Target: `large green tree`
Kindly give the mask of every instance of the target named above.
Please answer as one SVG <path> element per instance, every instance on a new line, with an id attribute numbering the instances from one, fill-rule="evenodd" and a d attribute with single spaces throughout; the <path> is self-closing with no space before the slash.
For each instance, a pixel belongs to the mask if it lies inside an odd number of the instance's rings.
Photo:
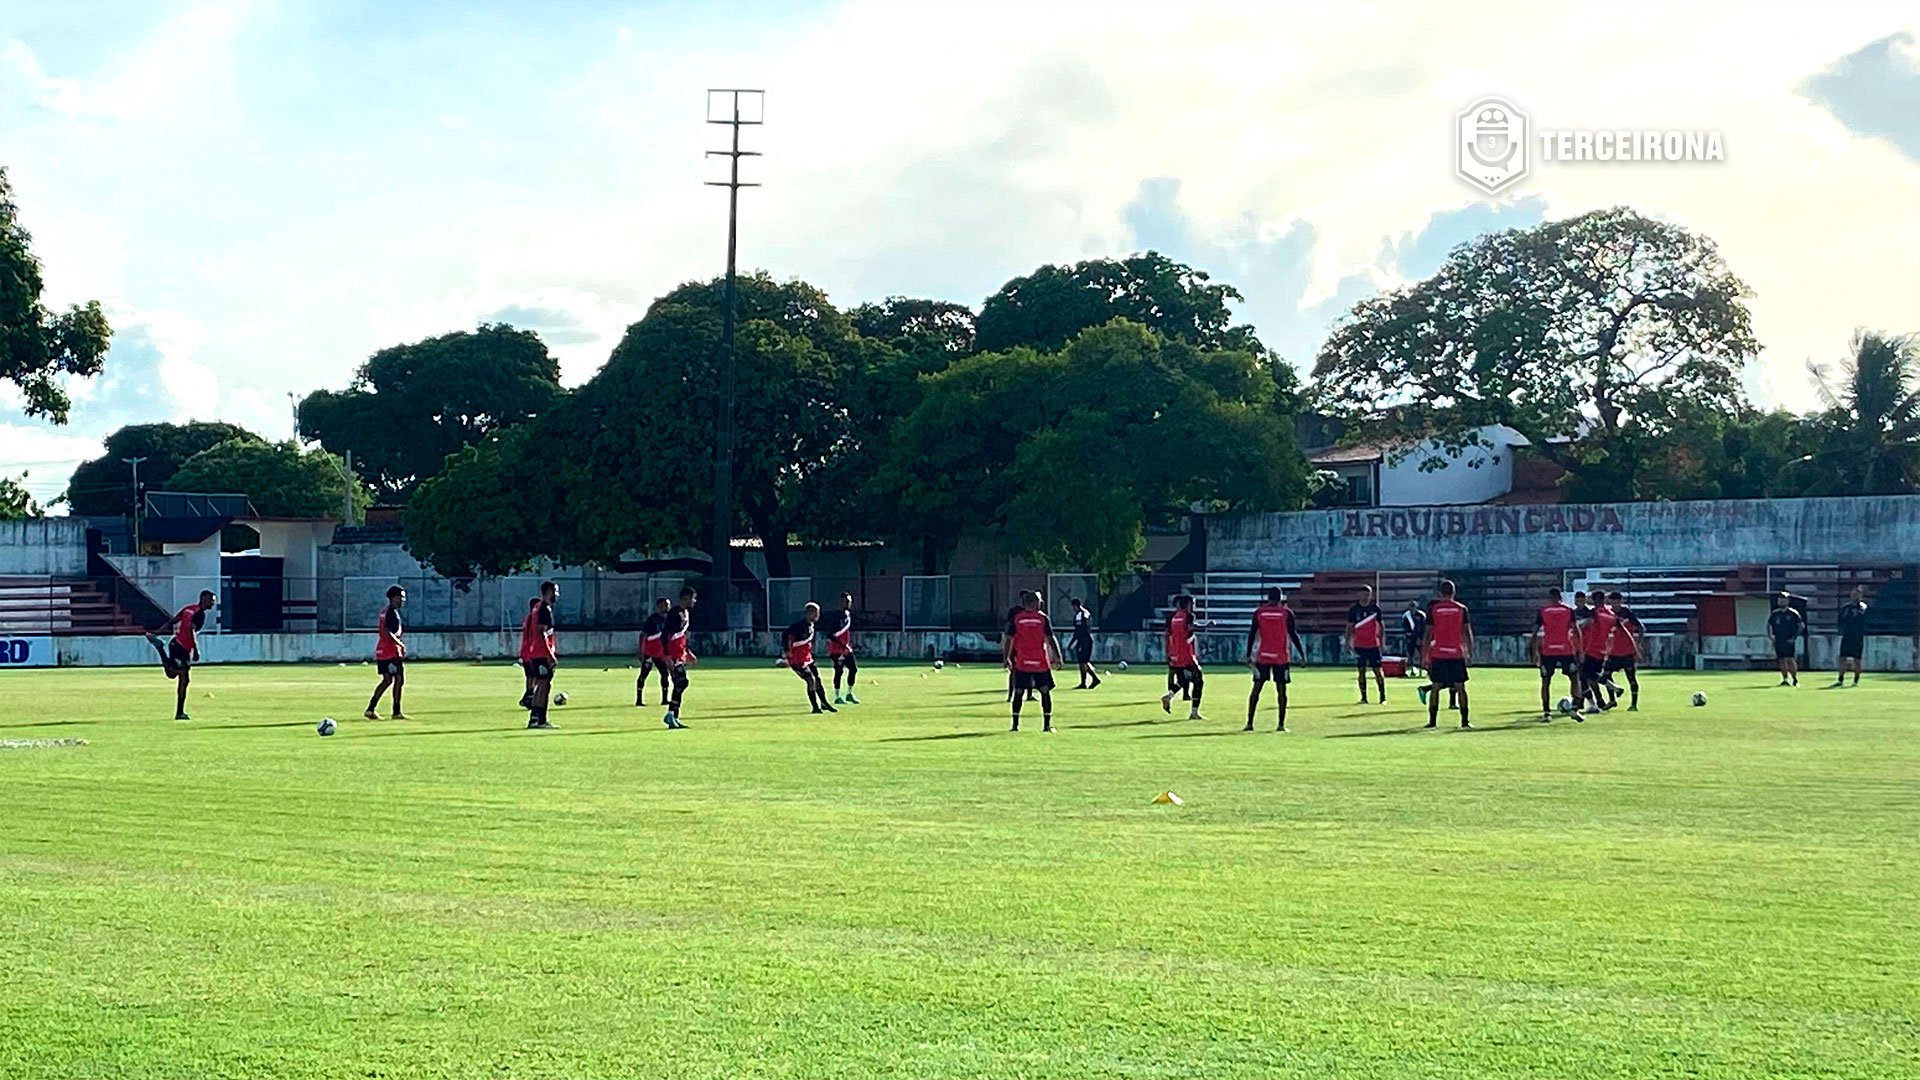
<path id="1" fill-rule="evenodd" d="M 1314 366 L 1317 405 L 1347 422 L 1349 439 L 1407 445 L 1432 438 L 1449 451 L 1480 443 L 1475 434 L 1489 425 L 1506 425 L 1526 436 L 1538 452 L 1576 472 L 1589 463 L 1618 458 L 1703 410 L 1729 414 L 1741 405 L 1738 374 L 1757 349 L 1745 304 L 1748 289 L 1728 270 L 1712 241 L 1676 225 L 1616 207 L 1526 229 L 1486 234 L 1456 248 L 1434 277 L 1359 302 L 1325 343 Z"/>
<path id="2" fill-rule="evenodd" d="M 1569 475 L 1563 490 L 1567 498 L 1575 502 L 1751 499 L 1808 495 L 1809 484 L 1803 468 L 1807 455 L 1820 448 L 1821 428 L 1813 420 L 1785 411 L 1764 412 L 1745 407 L 1729 412 L 1710 410 L 1680 414 L 1658 434 L 1649 434 L 1637 426 L 1622 433 L 1613 452 L 1584 459 L 1579 470 Z"/>
<path id="3" fill-rule="evenodd" d="M 79 515 L 122 515 L 134 512 L 133 469 L 127 459 L 140 458 L 139 477 L 143 489 L 164 490 L 184 462 L 201 451 L 235 438 L 253 438 L 253 434 L 238 426 L 220 422 L 190 422 L 185 424 L 159 423 L 127 425 L 106 437 L 104 455 L 80 464 L 71 477 L 64 499 L 72 513 Z"/>
<path id="4" fill-rule="evenodd" d="M 1225 509 L 1253 511 L 1297 508 L 1306 498 L 1307 472 L 1289 423 L 1273 406 L 1282 389 L 1272 358 L 1252 350 L 1202 348 L 1183 340 L 1170 340 L 1138 323 L 1118 319 L 1079 334 L 1062 351 L 1047 353 L 1024 347 L 970 357 L 926 379 L 923 401 L 900 423 L 881 482 L 891 500 L 895 532 L 953 542 L 967 527 L 999 526 L 1023 554 L 1045 569 L 1093 571 L 1109 581 L 1129 570 L 1144 546 L 1144 525 L 1186 513 L 1196 501 Z"/>
<path id="5" fill-rule="evenodd" d="M 1809 456 L 1802 474 L 1812 491 L 1823 494 L 1868 495 L 1910 493 L 1920 489 L 1920 336 L 1889 334 L 1863 330 L 1854 335 L 1848 357 L 1837 366 L 1814 365 L 1812 369 L 1827 410 L 1821 419 L 1824 432 L 1820 448 Z"/>
<path id="6" fill-rule="evenodd" d="M 31 237 L 19 222 L 18 211 L 4 167 L 0 167 L 0 382 L 11 383 L 24 395 L 26 414 L 44 417 L 57 424 L 67 422 L 71 404 L 63 382 L 67 377 L 91 377 L 101 371 L 112 334 L 98 301 L 55 313 L 42 302 L 43 282 L 40 263 L 30 250 Z"/>
<path id="7" fill-rule="evenodd" d="M 449 575 L 514 568 L 541 554 L 567 561 L 618 564 L 628 552 L 687 546 L 705 549 L 712 504 L 713 454 L 724 293 L 721 281 L 688 283 L 659 299 L 627 333 L 603 369 L 552 412 L 456 459 L 444 474 L 424 484 L 404 518 L 413 552 Z M 787 574 L 789 537 L 838 532 L 842 508 L 822 491 L 822 478 L 881 432 L 862 425 L 872 406 L 850 396 L 899 354 L 863 338 L 816 287 L 756 274 L 739 281 L 733 486 L 739 527 L 761 537 L 771 573 Z M 536 535 L 516 527 L 494 536 L 478 533 L 508 514 L 544 524 Z M 510 492 L 480 471 L 536 476 L 529 489 Z M 517 512 L 501 508 L 513 497 L 522 501 Z"/>
<path id="8" fill-rule="evenodd" d="M 351 497 L 356 514 L 370 502 L 370 495 L 363 484 L 346 472 L 344 462 L 321 449 L 303 450 L 291 441 L 272 443 L 250 436 L 231 439 L 197 453 L 182 464 L 167 486 L 173 491 L 246 495 L 257 512 L 265 516 L 340 517 L 345 497 Z"/>
<path id="9" fill-rule="evenodd" d="M 1229 302 L 1243 299 L 1231 285 L 1212 282 L 1208 274 L 1150 251 L 1120 259 L 1093 259 L 1069 266 L 1047 265 L 1006 283 L 983 303 L 976 325 L 975 348 L 988 353 L 1026 345 L 1043 351 L 1057 350 L 1083 331 L 1120 317 L 1149 327 L 1169 339 L 1185 341 L 1205 349 L 1261 350 L 1250 325 L 1233 325 Z"/>
<path id="10" fill-rule="evenodd" d="M 404 500 L 423 479 L 438 473 L 449 455 L 477 443 L 498 430 L 546 412 L 562 397 L 558 364 L 535 333 L 500 324 L 484 324 L 475 331 L 451 333 L 378 351 L 361 366 L 346 391 L 315 391 L 299 404 L 299 432 L 337 455 L 351 453 L 354 469 L 383 499 Z"/>

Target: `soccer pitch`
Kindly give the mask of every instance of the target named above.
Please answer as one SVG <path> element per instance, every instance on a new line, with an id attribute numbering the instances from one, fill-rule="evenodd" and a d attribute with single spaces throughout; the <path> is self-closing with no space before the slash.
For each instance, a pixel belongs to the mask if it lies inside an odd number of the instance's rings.
<path id="1" fill-rule="evenodd" d="M 155 669 L 0 673 L 0 784 L 0 1077 L 45 1077 L 917 1077 L 1855 1077 L 1885 1080 L 1920 1070 L 1920 683 L 1871 676 L 1860 690 L 1774 689 L 1769 674 L 1649 674 L 1642 713 L 1538 724 L 1530 672 L 1476 672 L 1475 732 L 1427 731 L 1407 681 L 1387 707 L 1357 707 L 1351 672 L 1313 668 L 1296 680 L 1288 735 L 1244 734 L 1245 670 L 1210 671 L 1206 722 L 1161 713 L 1162 671 L 1137 668 L 1094 693 L 1058 692 L 1058 734 L 1009 733 L 997 667 L 868 666 L 859 707 L 808 717 L 797 679 L 767 664 L 701 664 L 686 703 L 687 732 L 665 731 L 658 707 L 633 708 L 631 669 L 573 659 L 557 679 L 556 733 L 524 732 L 518 671 L 506 665 L 414 664 L 405 721 L 362 721 L 371 667 L 210 667 L 197 670 L 188 723 L 171 722 L 171 687 Z M 342 723 L 329 740 L 312 730 L 328 714 Z M 1149 804 L 1170 788 L 1185 806 Z"/>

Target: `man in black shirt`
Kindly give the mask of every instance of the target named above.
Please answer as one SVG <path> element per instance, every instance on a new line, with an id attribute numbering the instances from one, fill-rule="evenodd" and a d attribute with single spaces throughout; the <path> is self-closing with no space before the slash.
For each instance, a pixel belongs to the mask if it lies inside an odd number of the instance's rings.
<path id="1" fill-rule="evenodd" d="M 1097 688 L 1101 682 L 1093 665 L 1093 639 L 1091 629 L 1091 613 L 1078 597 L 1070 599 L 1073 615 L 1073 625 L 1071 643 L 1073 653 L 1079 668 L 1080 683 L 1077 689 L 1088 689 Z"/>
<path id="2" fill-rule="evenodd" d="M 1793 606 L 1793 601 L 1800 598 L 1784 590 L 1775 597 L 1775 607 L 1768 621 L 1768 629 L 1773 640 L 1781 677 L 1781 686 L 1798 686 L 1798 640 L 1805 627 L 1804 615 Z"/>
<path id="3" fill-rule="evenodd" d="M 1420 645 L 1424 637 L 1427 623 L 1427 616 L 1418 599 L 1409 599 L 1407 608 L 1401 617 L 1400 624 L 1402 632 L 1405 636 L 1405 653 L 1409 667 L 1417 665 L 1420 652 Z"/>
<path id="4" fill-rule="evenodd" d="M 1838 617 L 1841 640 L 1836 687 L 1842 686 L 1849 669 L 1853 675 L 1853 685 L 1858 686 L 1862 669 L 1867 616 L 1867 608 L 1862 587 L 1857 586 L 1852 589 L 1850 601 L 1839 609 Z"/>

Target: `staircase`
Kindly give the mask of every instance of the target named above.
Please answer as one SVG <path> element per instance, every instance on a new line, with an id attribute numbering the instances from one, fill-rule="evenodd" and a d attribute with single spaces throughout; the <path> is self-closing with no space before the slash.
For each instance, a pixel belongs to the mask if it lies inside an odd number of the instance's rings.
<path id="1" fill-rule="evenodd" d="M 1194 612 L 1202 627 L 1210 631 L 1245 630 L 1251 626 L 1253 612 L 1264 600 L 1264 591 L 1270 587 L 1279 587 L 1291 596 L 1314 575 L 1258 572 L 1216 572 L 1196 575 L 1181 589 L 1194 597 Z M 1167 603 L 1155 610 L 1156 625 L 1164 627 L 1173 610 L 1172 598 L 1168 597 Z"/>
<path id="2" fill-rule="evenodd" d="M 0 634 L 21 636 L 135 634 L 146 630 L 116 601 L 110 588 L 91 578 L 21 577 L 0 577 Z"/>

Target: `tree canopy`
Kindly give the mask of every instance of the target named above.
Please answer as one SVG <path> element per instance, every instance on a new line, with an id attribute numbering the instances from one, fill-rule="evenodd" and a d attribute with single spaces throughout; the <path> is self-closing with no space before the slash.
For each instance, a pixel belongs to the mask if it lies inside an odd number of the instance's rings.
<path id="1" fill-rule="evenodd" d="M 253 436 L 241 436 L 210 447 L 185 460 L 166 486 L 175 491 L 246 495 L 258 513 L 265 516 L 340 517 L 344 497 L 350 493 L 356 512 L 369 504 L 370 496 L 363 484 L 349 477 L 341 460 L 321 449 L 303 450 L 291 441 L 271 443 Z"/>
<path id="2" fill-rule="evenodd" d="M 105 438 L 105 454 L 78 465 L 70 480 L 64 499 L 74 515 L 118 515 L 134 512 L 133 470 L 126 459 L 140 457 L 139 475 L 142 486 L 148 490 L 166 489 L 183 463 L 201 451 L 235 438 L 255 438 L 251 432 L 230 423 L 196 421 L 183 424 L 161 423 L 125 425 Z"/>
<path id="3" fill-rule="evenodd" d="M 23 474 L 17 479 L 0 475 L 0 520 L 14 520 L 40 516 L 42 512 L 24 485 L 27 475 Z"/>
<path id="4" fill-rule="evenodd" d="M 1836 369 L 1828 364 L 1811 366 L 1827 411 L 1820 418 L 1823 434 L 1819 449 L 1810 454 L 1803 474 L 1812 489 L 1824 494 L 1867 495 L 1909 493 L 1920 489 L 1920 335 L 1895 335 L 1863 330 L 1854 334 L 1848 356 Z"/>
<path id="5" fill-rule="evenodd" d="M 1186 512 L 1195 501 L 1241 510 L 1291 509 L 1303 504 L 1307 473 L 1289 424 L 1271 408 L 1280 388 L 1267 358 L 1247 350 L 1211 350 L 1164 337 L 1137 323 L 1117 319 L 1077 335 L 1062 351 L 1049 353 L 1026 347 L 971 357 L 926 380 L 923 400 L 902 420 L 882 480 L 895 511 L 895 530 L 952 539 L 971 524 L 1000 526 L 1035 565 L 1056 570 L 1090 569 L 1110 580 L 1129 569 L 1144 547 L 1144 524 Z"/>
<path id="6" fill-rule="evenodd" d="M 360 367 L 346 391 L 315 391 L 299 404 L 299 432 L 335 454 L 352 454 L 354 470 L 384 499 L 404 500 L 423 479 L 439 473 L 448 455 L 477 443 L 496 431 L 548 411 L 562 396 L 557 363 L 534 333 L 501 324 L 484 324 L 475 331 L 451 333 L 378 351 Z"/>
<path id="7" fill-rule="evenodd" d="M 1324 344 L 1314 367 L 1318 405 L 1347 421 L 1351 437 L 1396 445 L 1433 438 L 1450 450 L 1474 443 L 1477 430 L 1503 424 L 1527 436 L 1537 451 L 1570 468 L 1620 455 L 1636 440 L 1655 439 L 1701 411 L 1732 412 L 1740 403 L 1740 368 L 1757 351 L 1744 301 L 1749 292 L 1724 264 L 1711 240 L 1617 207 L 1527 229 L 1486 234 L 1458 247 L 1430 279 L 1359 302 Z"/>
<path id="8" fill-rule="evenodd" d="M 63 381 L 75 377 L 90 377 L 101 372 L 112 333 L 98 301 L 54 313 L 42 302 L 43 282 L 40 263 L 31 250 L 31 237 L 18 220 L 18 211 L 4 167 L 0 167 L 0 382 L 11 383 L 25 396 L 25 412 L 63 425 L 68 419 L 71 403 Z"/>
<path id="9" fill-rule="evenodd" d="M 606 367 L 549 414 L 453 461 L 444 475 L 424 485 L 406 515 L 409 545 L 417 555 L 450 575 L 518 567 L 538 555 L 615 564 L 631 551 L 704 546 L 711 507 L 717 372 L 723 321 L 723 283 L 716 281 L 685 284 L 655 302 L 615 349 Z M 783 575 L 789 536 L 838 530 L 840 504 L 820 497 L 820 479 L 877 433 L 856 423 L 871 413 L 865 396 L 886 379 L 866 379 L 898 354 L 861 336 L 817 288 L 757 274 L 739 279 L 734 472 L 738 526 L 762 538 L 772 572 Z M 520 517 L 549 524 L 536 536 L 513 527 L 490 538 L 481 527 L 508 514 L 500 504 L 511 496 L 489 472 L 522 476 L 528 456 L 537 458 L 545 480 L 518 493 Z"/>
<path id="10" fill-rule="evenodd" d="M 1211 349 L 1263 350 L 1250 325 L 1232 325 L 1229 302 L 1244 299 L 1233 286 L 1212 282 L 1207 273 L 1150 251 L 1120 259 L 1094 259 L 1067 266 L 1048 265 L 1006 283 L 983 303 L 977 322 L 975 345 L 980 352 L 998 352 L 1024 345 L 1044 351 L 1058 350 L 1083 331 L 1122 317 L 1145 326 L 1168 338 Z"/>

